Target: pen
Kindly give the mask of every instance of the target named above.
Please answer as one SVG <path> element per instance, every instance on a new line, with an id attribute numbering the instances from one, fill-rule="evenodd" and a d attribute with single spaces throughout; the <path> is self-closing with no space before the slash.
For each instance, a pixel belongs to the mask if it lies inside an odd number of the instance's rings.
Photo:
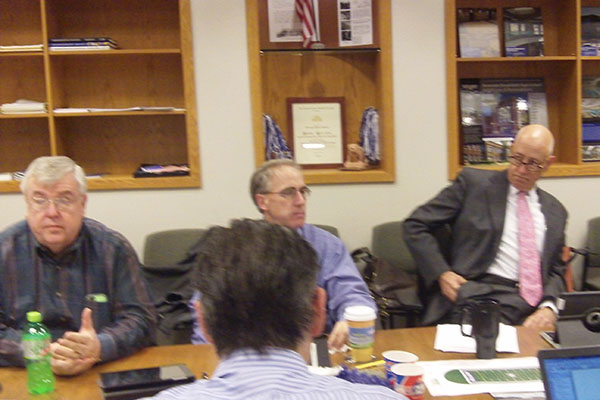
<path id="1" fill-rule="evenodd" d="M 363 369 L 378 366 L 383 365 L 385 364 L 385 360 L 376 360 L 378 361 L 369 362 L 364 364 L 358 365 L 354 368 L 359 369 Z"/>

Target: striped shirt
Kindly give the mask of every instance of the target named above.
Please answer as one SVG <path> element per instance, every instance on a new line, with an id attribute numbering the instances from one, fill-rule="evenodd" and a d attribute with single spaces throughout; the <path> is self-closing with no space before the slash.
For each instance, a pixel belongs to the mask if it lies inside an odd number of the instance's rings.
<path id="1" fill-rule="evenodd" d="M 23 365 L 23 356 L 20 346 L 21 332 L 26 323 L 26 312 L 34 310 L 40 311 L 45 325 L 49 328 L 54 342 L 67 331 L 78 331 L 81 323 L 81 313 L 86 304 L 85 295 L 95 293 L 101 293 L 107 295 L 108 303 L 95 303 L 92 314 L 101 346 L 101 360 L 108 361 L 127 355 L 153 343 L 155 334 L 156 316 L 146 283 L 140 273 L 139 263 L 135 251 L 123 236 L 94 220 L 84 218 L 80 234 L 73 244 L 58 258 L 36 240 L 25 220 L 21 221 L 0 233 L 0 366 Z"/>
<path id="2" fill-rule="evenodd" d="M 299 400 L 381 400 L 406 399 L 405 397 L 383 386 L 351 383 L 337 377 L 316 375 L 309 372 L 305 361 L 299 354 L 291 350 L 272 348 L 262 355 L 254 350 L 248 349 L 237 350 L 220 362 L 210 380 L 198 380 L 193 383 L 172 388 L 159 393 L 153 398 L 163 400 L 209 399 L 218 400 L 251 400 L 274 399 Z"/>

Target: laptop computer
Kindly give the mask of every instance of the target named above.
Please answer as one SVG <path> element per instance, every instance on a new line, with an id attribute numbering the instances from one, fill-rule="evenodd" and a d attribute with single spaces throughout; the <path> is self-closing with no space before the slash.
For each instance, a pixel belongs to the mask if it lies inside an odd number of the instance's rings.
<path id="1" fill-rule="evenodd" d="M 600 346 L 581 346 L 581 347 L 553 349 L 543 349 L 538 352 L 539 364 L 547 400 L 587 400 L 598 399 L 600 394 L 600 350 Z"/>
<path id="2" fill-rule="evenodd" d="M 555 347 L 568 347 L 592 345 L 600 345 L 600 291 L 583 291 L 581 292 L 566 292 L 561 294 L 557 302 L 557 306 L 559 313 L 555 332 L 541 332 L 540 335 L 552 345 Z"/>

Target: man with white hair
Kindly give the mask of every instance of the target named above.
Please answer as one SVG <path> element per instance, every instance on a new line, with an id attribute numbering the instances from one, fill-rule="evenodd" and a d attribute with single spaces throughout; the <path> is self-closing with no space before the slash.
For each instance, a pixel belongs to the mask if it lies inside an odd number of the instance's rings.
<path id="1" fill-rule="evenodd" d="M 98 361 L 108 361 L 130 354 L 154 342 L 156 317 L 146 283 L 140 273 L 139 263 L 135 251 L 122 235 L 85 216 L 87 185 L 83 169 L 67 156 L 38 157 L 28 167 L 21 185 L 27 207 L 26 220 L 16 223 L 0 233 L 0 366 L 22 366 L 24 362 L 20 339 L 26 323 L 26 313 L 33 310 L 40 311 L 52 335 L 50 350 L 52 370 L 59 375 L 75 375 L 89 369 Z"/>

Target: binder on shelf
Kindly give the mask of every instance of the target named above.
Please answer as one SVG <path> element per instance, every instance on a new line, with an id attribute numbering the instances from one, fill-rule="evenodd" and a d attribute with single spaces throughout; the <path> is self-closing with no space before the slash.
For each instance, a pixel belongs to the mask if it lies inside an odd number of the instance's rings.
<path id="1" fill-rule="evenodd" d="M 457 10 L 457 16 L 459 39 L 460 57 L 466 58 L 491 57 L 500 57 L 500 46 L 499 33 L 495 8 L 461 8 Z"/>
<path id="2" fill-rule="evenodd" d="M 505 44 L 505 55 L 508 57 L 533 56 L 540 56 L 544 55 L 544 42 L 543 27 L 541 9 L 538 7 L 512 7 L 512 8 L 503 8 Z"/>

